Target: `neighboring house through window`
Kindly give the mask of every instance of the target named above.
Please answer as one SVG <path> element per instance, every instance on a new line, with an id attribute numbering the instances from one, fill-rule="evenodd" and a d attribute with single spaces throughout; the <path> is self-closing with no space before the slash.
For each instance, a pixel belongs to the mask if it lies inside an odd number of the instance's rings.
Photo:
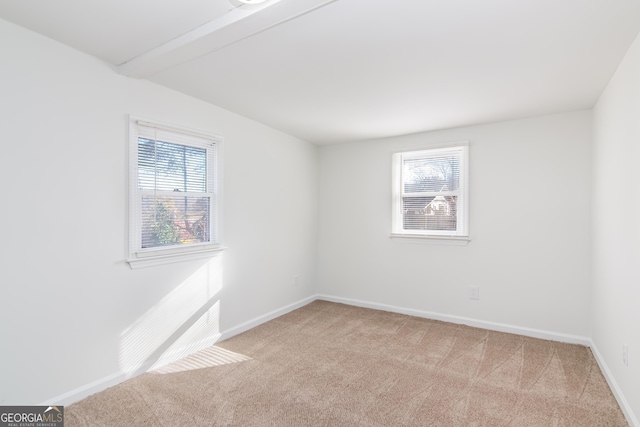
<path id="1" fill-rule="evenodd" d="M 392 236 L 455 238 L 468 238 L 468 143 L 461 143 L 454 146 L 413 151 L 400 152 L 393 155 L 393 189 Z"/>
<path id="2" fill-rule="evenodd" d="M 132 268 L 163 263 L 211 256 L 220 250 L 220 224 L 219 169 L 221 137 L 131 117 L 130 123 L 130 252 L 128 261 Z"/>

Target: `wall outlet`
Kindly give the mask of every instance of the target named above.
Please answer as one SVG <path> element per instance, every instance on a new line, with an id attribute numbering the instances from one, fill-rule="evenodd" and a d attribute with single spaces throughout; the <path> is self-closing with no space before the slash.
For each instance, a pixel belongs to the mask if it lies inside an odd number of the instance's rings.
<path id="1" fill-rule="evenodd" d="M 628 367 L 628 346 L 625 342 L 622 347 L 622 360 L 624 365 Z"/>
<path id="2" fill-rule="evenodd" d="M 469 286 L 469 299 L 478 300 L 479 300 L 479 287 L 477 286 Z"/>
<path id="3" fill-rule="evenodd" d="M 294 275 L 293 278 L 293 286 L 298 286 L 299 282 L 299 279 L 297 275 Z"/>

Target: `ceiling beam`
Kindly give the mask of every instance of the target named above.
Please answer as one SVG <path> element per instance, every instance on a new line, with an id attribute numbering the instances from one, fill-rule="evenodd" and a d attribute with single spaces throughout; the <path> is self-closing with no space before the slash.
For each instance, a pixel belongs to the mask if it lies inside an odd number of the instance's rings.
<path id="1" fill-rule="evenodd" d="M 141 78 L 146 78 L 165 70 L 216 51 L 230 45 L 323 7 L 338 0 L 271 0 L 261 4 L 251 5 L 244 5 L 233 9 L 221 17 L 192 30 L 187 33 L 138 56 L 116 67 L 119 73 L 130 77 Z"/>

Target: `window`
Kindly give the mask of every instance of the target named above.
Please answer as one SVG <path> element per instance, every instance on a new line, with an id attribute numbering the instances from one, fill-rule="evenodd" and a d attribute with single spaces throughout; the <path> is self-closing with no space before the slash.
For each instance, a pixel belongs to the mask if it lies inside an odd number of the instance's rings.
<path id="1" fill-rule="evenodd" d="M 464 143 L 456 146 L 398 153 L 393 154 L 393 189 L 392 236 L 447 238 L 466 238 L 468 234 L 467 226 L 468 220 L 467 184 L 468 144 Z"/>
<path id="2" fill-rule="evenodd" d="M 131 117 L 130 122 L 130 243 L 129 265 L 133 268 L 211 256 L 220 250 L 220 211 L 218 166 L 221 142 L 220 137 L 164 125 Z"/>

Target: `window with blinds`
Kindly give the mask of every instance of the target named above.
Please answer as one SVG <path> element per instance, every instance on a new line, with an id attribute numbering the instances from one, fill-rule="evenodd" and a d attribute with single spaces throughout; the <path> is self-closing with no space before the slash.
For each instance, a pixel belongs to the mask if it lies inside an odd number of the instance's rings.
<path id="1" fill-rule="evenodd" d="M 219 184 L 218 169 L 220 137 L 159 124 L 131 117 L 130 126 L 130 155 L 131 159 L 130 188 L 130 264 L 133 268 L 137 260 L 148 260 L 152 258 L 173 261 L 185 256 L 202 255 L 219 249 Z"/>
<path id="2" fill-rule="evenodd" d="M 468 144 L 442 148 L 396 153 L 393 156 L 393 215 L 392 234 L 400 235 L 452 237 L 461 237 L 468 236 L 467 225 L 468 219 L 467 182 Z"/>

